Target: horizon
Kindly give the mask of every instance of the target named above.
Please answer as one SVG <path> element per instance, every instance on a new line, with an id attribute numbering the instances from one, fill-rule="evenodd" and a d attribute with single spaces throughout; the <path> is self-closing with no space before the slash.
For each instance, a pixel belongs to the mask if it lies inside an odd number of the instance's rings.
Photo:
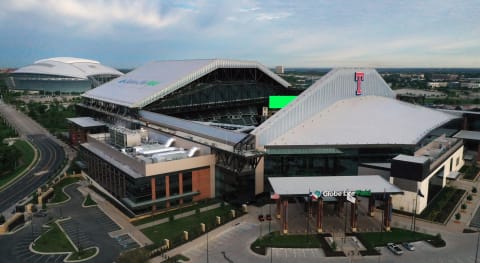
<path id="1" fill-rule="evenodd" d="M 72 56 L 96 60 L 105 65 L 117 68 L 136 68 L 153 60 L 191 59 L 213 57 L 254 60 L 270 67 L 282 65 L 288 68 L 329 68 L 357 66 L 375 68 L 480 68 L 480 25 L 477 18 L 480 7 L 475 1 L 466 0 L 462 1 L 388 1 L 377 3 L 350 1 L 310 1 L 299 4 L 285 1 L 189 1 L 185 2 L 144 0 L 132 3 L 118 0 L 94 1 L 66 0 L 59 2 L 53 0 L 39 1 L 25 1 L 5 0 L 0 3 L 0 20 L 5 26 L 0 31 L 3 37 L 0 41 L 2 67 L 17 68 L 28 65 L 39 59 L 63 56 Z"/>

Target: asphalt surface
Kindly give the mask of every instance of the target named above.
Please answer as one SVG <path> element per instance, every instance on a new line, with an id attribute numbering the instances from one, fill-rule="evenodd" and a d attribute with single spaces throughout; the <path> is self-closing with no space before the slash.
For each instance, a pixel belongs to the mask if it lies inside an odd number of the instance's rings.
<path id="1" fill-rule="evenodd" d="M 362 262 L 366 263 L 387 262 L 395 262 L 458 263 L 475 263 L 476 250 L 478 245 L 477 240 L 480 234 L 474 233 L 467 234 L 461 233 L 453 233 L 445 231 L 439 231 L 448 246 L 441 248 L 436 248 L 423 241 L 413 243 L 417 251 L 407 251 L 403 249 L 404 253 L 400 256 L 395 255 L 385 247 L 381 247 L 381 256 L 360 256 L 355 252 L 353 256 L 343 257 L 325 257 L 322 249 L 273 248 L 273 254 L 268 251 L 267 256 L 257 255 L 251 251 L 250 245 L 260 234 L 264 234 L 268 226 L 267 222 L 260 223 L 256 217 L 262 209 L 249 207 L 249 214 L 240 218 L 240 222 L 229 225 L 218 234 L 208 236 L 208 262 L 207 258 L 207 236 L 205 235 L 183 246 L 173 253 L 169 253 L 170 256 L 180 253 L 188 257 L 192 263 L 215 262 L 247 262 L 251 263 L 274 262 L 288 263 L 319 262 Z M 273 220 L 272 231 L 278 230 L 278 220 Z"/>
<path id="2" fill-rule="evenodd" d="M 47 212 L 48 216 L 44 217 L 33 217 L 33 223 L 27 223 L 24 228 L 13 234 L 0 236 L 0 263 L 7 262 L 13 262 L 28 263 L 33 262 L 37 263 L 50 262 L 62 262 L 67 255 L 41 255 L 30 252 L 28 248 L 31 242 L 47 229 L 40 227 L 50 219 L 66 218 L 70 217 L 72 218 L 59 223 L 76 246 L 83 248 L 95 246 L 99 248 L 99 253 L 96 257 L 84 262 L 93 263 L 114 262 L 121 252 L 132 247 L 126 247 L 117 239 L 110 237 L 108 233 L 120 229 L 118 225 L 114 222 L 99 209 L 95 206 L 86 208 L 80 207 L 84 199 L 77 189 L 78 184 L 74 184 L 65 188 L 65 192 L 72 198 L 66 203 L 48 207 Z"/>
<path id="3" fill-rule="evenodd" d="M 0 212 L 4 212 L 8 214 L 11 211 L 5 211 L 12 208 L 18 202 L 30 194 L 36 189 L 41 186 L 58 171 L 66 157 L 65 152 L 61 145 L 53 138 L 37 123 L 22 113 L 17 111 L 0 100 L 0 113 L 4 119 L 14 126 L 21 137 L 31 142 L 38 151 L 39 155 L 39 159 L 36 165 L 27 173 L 21 178 L 0 192 Z"/>

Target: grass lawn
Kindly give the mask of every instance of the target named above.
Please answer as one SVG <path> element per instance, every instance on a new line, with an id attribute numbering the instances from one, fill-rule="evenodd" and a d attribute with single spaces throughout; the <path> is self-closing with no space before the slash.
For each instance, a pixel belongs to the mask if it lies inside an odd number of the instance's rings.
<path id="1" fill-rule="evenodd" d="M 96 253 L 97 249 L 98 248 L 91 248 L 87 249 L 84 249 L 78 252 L 75 252 L 68 257 L 68 260 L 80 260 L 88 258 L 92 256 Z"/>
<path id="2" fill-rule="evenodd" d="M 51 224 L 52 228 L 45 233 L 35 242 L 34 249 L 40 252 L 71 252 L 75 251 L 73 246 L 68 240 L 63 232 L 62 232 L 57 224 Z"/>
<path id="3" fill-rule="evenodd" d="M 85 199 L 83 205 L 86 206 L 90 206 L 97 205 L 97 203 L 91 198 L 90 194 L 88 194 Z"/>
<path id="4" fill-rule="evenodd" d="M 267 247 L 290 248 L 317 248 L 321 246 L 320 242 L 316 235 L 282 235 L 278 232 L 274 232 L 256 240 L 251 246 L 253 247 L 260 246 Z"/>
<path id="5" fill-rule="evenodd" d="M 179 254 L 177 255 L 176 255 L 164 261 L 161 262 L 164 263 L 175 263 L 179 261 L 179 260 L 183 260 L 180 262 L 184 262 L 189 261 L 191 260 L 187 257 L 183 255 Z"/>
<path id="6" fill-rule="evenodd" d="M 477 175 L 479 171 L 479 168 L 475 165 L 469 165 L 471 166 L 464 165 L 460 170 L 461 173 L 464 173 L 463 179 L 470 180 L 474 180 Z"/>
<path id="7" fill-rule="evenodd" d="M 200 202 L 197 204 L 190 206 L 183 207 L 175 210 L 151 216 L 136 220 L 131 222 L 133 225 L 137 226 L 148 223 L 165 218 L 168 218 L 169 216 L 179 214 L 185 212 L 194 210 L 211 205 L 221 202 L 218 200 L 211 199 L 213 200 L 208 200 L 204 202 Z"/>
<path id="8" fill-rule="evenodd" d="M 2 176 L 0 179 L 0 187 L 6 184 L 10 181 L 12 180 L 25 170 L 31 163 L 35 161 L 34 158 L 34 150 L 31 145 L 26 142 L 22 140 L 18 140 L 12 145 L 15 147 L 21 152 L 21 160 L 19 160 L 20 165 L 10 174 L 6 176 Z"/>
<path id="9" fill-rule="evenodd" d="M 465 190 L 448 187 L 444 187 L 441 191 L 431 202 L 428 206 L 418 217 L 424 219 L 441 223 L 444 223 L 447 219 L 451 212 L 455 207 L 458 203 L 464 194 Z"/>
<path id="10" fill-rule="evenodd" d="M 63 193 L 62 188 L 68 185 L 76 182 L 80 180 L 80 178 L 76 177 L 67 177 L 62 180 L 54 186 L 54 195 L 50 202 L 52 203 L 56 203 L 64 201 L 68 199 L 68 197 Z"/>
<path id="11" fill-rule="evenodd" d="M 35 242 L 34 247 L 35 250 L 41 252 L 73 252 L 68 258 L 68 260 L 80 260 L 88 258 L 92 256 L 96 253 L 97 249 L 93 248 L 87 249 L 77 252 L 72 245 L 65 235 L 61 230 L 57 224 L 54 223 L 50 225 L 52 228 L 45 233 Z"/>
<path id="12" fill-rule="evenodd" d="M 376 232 L 360 233 L 358 234 L 364 242 L 369 242 L 371 246 L 375 247 L 382 246 L 386 246 L 386 244 L 392 242 L 394 243 L 411 242 L 423 240 L 432 240 L 439 239 L 439 237 L 427 234 L 406 230 L 404 229 L 392 228 L 390 232 Z"/>
<path id="13" fill-rule="evenodd" d="M 200 232 L 200 223 L 204 223 L 208 225 L 214 225 L 216 216 L 226 216 L 233 207 L 226 205 L 226 206 L 217 208 L 212 210 L 200 213 L 187 217 L 154 226 L 141 230 L 147 237 L 157 244 L 163 244 L 164 239 L 174 240 L 183 234 L 183 230 L 184 231 Z"/>

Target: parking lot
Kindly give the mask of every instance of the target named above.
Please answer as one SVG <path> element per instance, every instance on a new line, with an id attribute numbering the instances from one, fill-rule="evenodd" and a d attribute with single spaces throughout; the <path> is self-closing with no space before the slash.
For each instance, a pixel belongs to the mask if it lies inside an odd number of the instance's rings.
<path id="1" fill-rule="evenodd" d="M 47 207 L 47 216 L 33 217 L 33 225 L 29 222 L 15 234 L 0 236 L 0 252 L 2 255 L 0 262 L 24 262 L 29 263 L 33 262 L 37 263 L 48 262 L 62 262 L 66 255 L 40 255 L 29 251 L 28 247 L 34 238 L 38 237 L 45 228 L 40 227 L 51 218 L 71 218 L 60 223 L 75 245 L 84 248 L 95 246 L 99 248 L 99 254 L 91 260 L 85 261 L 90 263 L 97 262 L 113 262 L 122 251 L 137 246 L 136 242 L 128 236 L 117 239 L 110 237 L 108 233 L 121 229 L 118 225 L 107 216 L 97 207 L 91 207 L 85 208 L 81 207 L 84 198 L 77 189 L 78 184 L 74 184 L 65 188 L 65 192 L 72 198 L 66 203 Z"/>

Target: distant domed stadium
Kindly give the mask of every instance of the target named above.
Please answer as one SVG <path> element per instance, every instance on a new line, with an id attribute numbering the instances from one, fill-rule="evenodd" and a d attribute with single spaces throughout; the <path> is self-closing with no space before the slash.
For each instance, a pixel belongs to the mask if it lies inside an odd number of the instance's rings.
<path id="1" fill-rule="evenodd" d="M 82 93 L 98 86 L 122 75 L 122 73 L 115 69 L 101 64 L 97 61 L 79 58 L 69 57 L 56 57 L 36 61 L 32 64 L 18 69 L 11 73 L 7 80 L 7 84 L 11 90 L 27 90 L 49 92 L 78 92 Z"/>

